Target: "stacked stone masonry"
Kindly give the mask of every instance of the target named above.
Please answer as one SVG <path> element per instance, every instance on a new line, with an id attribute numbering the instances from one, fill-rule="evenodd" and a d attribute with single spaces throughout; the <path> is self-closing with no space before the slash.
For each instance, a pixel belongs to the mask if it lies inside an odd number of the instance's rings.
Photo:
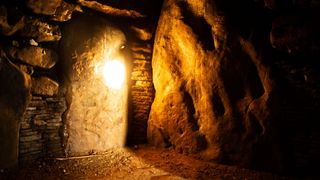
<path id="1" fill-rule="evenodd" d="M 70 20 L 71 16 L 74 11 L 81 11 L 78 5 L 72 4 L 60 0 L 49 3 L 45 3 L 37 1 L 29 1 L 25 3 L 8 1 L 1 2 L 0 9 L 0 31 L 1 35 L 0 50 L 0 60 L 8 61 L 13 66 L 28 80 L 22 84 L 28 85 L 27 93 L 24 98 L 19 99 L 20 104 L 26 104 L 26 106 L 16 106 L 12 113 L 22 112 L 15 126 L 11 129 L 5 130 L 14 134 L 15 131 L 19 132 L 11 139 L 9 134 L 1 138 L 5 139 L 12 144 L 4 145 L 13 148 L 6 150 L 0 149 L 0 153 L 10 155 L 10 152 L 15 152 L 10 161 L 19 162 L 32 162 L 32 160 L 44 157 L 59 156 L 63 155 L 62 140 L 60 134 L 60 130 L 62 126 L 62 115 L 66 108 L 66 103 L 62 93 L 58 95 L 60 88 L 58 81 L 60 80 L 56 71 L 56 63 L 59 61 L 56 47 L 61 39 L 60 23 Z M 11 91 L 9 86 L 4 85 L 2 88 Z M 11 17 L 16 17 L 16 21 L 11 22 Z M 15 80 L 10 84 L 17 84 L 20 82 Z M 9 73 L 3 77 L 11 77 Z M 0 117 L 0 123 L 4 122 Z M 8 94 L 3 94 L 3 96 L 8 96 Z M 19 98 L 19 93 L 15 95 Z M 10 145 L 15 143 L 17 146 Z M 10 122 L 15 119 L 9 119 Z M 13 102 L 18 100 L 12 99 Z M 0 168 L 9 166 L 5 165 Z"/>
<path id="2" fill-rule="evenodd" d="M 63 124 L 62 119 L 62 115 L 66 109 L 66 102 L 64 97 L 54 96 L 50 97 L 32 96 L 32 98 L 28 105 L 24 114 L 24 118 L 21 124 L 20 133 L 19 154 L 19 158 L 21 162 L 25 162 L 44 157 L 54 157 L 63 155 L 62 141 L 60 134 L 61 128 Z"/>
<path id="3" fill-rule="evenodd" d="M 146 141 L 147 127 L 147 123 L 151 105 L 153 101 L 154 95 L 154 89 L 152 81 L 152 70 L 151 63 L 152 51 L 152 47 L 151 42 L 145 42 L 143 43 L 134 43 L 130 44 L 132 54 L 133 62 L 131 76 L 131 83 L 132 83 L 130 95 L 132 104 L 132 119 L 130 122 L 130 130 L 128 140 L 134 143 L 145 143 Z"/>
<path id="4" fill-rule="evenodd" d="M 82 1 L 74 2 L 59 0 L 55 0 L 51 2 L 43 2 L 30 0 L 22 4 L 5 0 L 3 4 L 0 4 L 0 36 L 5 40 L 0 42 L 0 58 L 7 59 L 23 72 L 29 81 L 30 86 L 28 94 L 30 102 L 26 101 L 27 107 L 20 110 L 25 112 L 18 123 L 20 127 L 18 141 L 13 143 L 19 144 L 19 157 L 14 157 L 22 162 L 32 162 L 32 160 L 44 157 L 57 156 L 63 155 L 65 150 L 62 144 L 68 137 L 67 133 L 62 133 L 62 127 L 65 127 L 63 115 L 67 108 L 67 104 L 65 98 L 65 94 L 61 91 L 65 85 L 59 83 L 64 81 L 61 72 L 59 71 L 60 63 L 66 59 L 60 58 L 59 47 L 63 34 L 62 27 L 72 18 L 74 14 L 84 14 L 89 11 L 103 12 L 106 17 L 121 17 L 124 21 L 118 23 L 125 27 L 126 35 L 130 30 L 133 36 L 128 36 L 128 45 L 131 49 L 133 60 L 132 64 L 133 68 L 129 75 L 131 80 L 130 90 L 133 114 L 130 118 L 132 134 L 129 133 L 128 141 L 139 142 L 145 142 L 146 138 L 147 121 L 154 94 L 152 80 L 151 59 L 154 28 L 149 28 L 151 22 L 147 22 L 146 16 L 134 10 L 127 10 L 119 9 L 106 5 L 109 3 L 99 3 L 95 1 Z M 11 22 L 11 17 L 17 17 L 15 21 Z M 13 12 L 11 6 L 16 7 Z M 140 18 L 136 22 L 135 18 Z"/>

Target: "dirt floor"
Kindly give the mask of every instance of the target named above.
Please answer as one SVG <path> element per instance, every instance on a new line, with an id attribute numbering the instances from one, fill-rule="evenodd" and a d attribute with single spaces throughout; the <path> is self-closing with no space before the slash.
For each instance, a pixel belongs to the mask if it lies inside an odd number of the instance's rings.
<path id="1" fill-rule="evenodd" d="M 292 179 L 287 177 L 282 177 L 277 175 L 222 165 L 201 161 L 176 153 L 172 150 L 158 149 L 150 147 L 141 146 L 131 149 L 124 148 L 112 149 L 102 154 L 79 157 L 59 158 L 48 159 L 36 162 L 31 165 L 22 168 L 14 173 L 9 173 L 2 170 L 0 173 L 0 179 L 27 179 L 40 180 L 44 179 L 48 180 L 67 179 L 120 179 L 141 180 L 145 179 L 156 180 L 169 180 L 192 179 L 250 179 L 265 180 L 276 179 Z"/>

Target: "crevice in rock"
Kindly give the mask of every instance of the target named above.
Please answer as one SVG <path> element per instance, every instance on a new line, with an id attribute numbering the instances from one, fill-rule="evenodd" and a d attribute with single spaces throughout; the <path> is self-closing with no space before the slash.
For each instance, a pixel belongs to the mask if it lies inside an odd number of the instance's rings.
<path id="1" fill-rule="evenodd" d="M 170 141 L 170 137 L 165 133 L 163 131 L 160 127 L 159 130 L 159 131 L 161 135 L 163 138 L 164 143 L 166 148 L 169 147 L 173 146 L 172 145 L 172 143 Z"/>
<path id="2" fill-rule="evenodd" d="M 207 148 L 208 147 L 208 143 L 204 135 L 199 135 L 195 138 L 197 139 L 197 144 L 198 142 L 197 146 L 198 150 L 202 150 Z"/>
<path id="3" fill-rule="evenodd" d="M 198 39 L 205 50 L 211 51 L 215 49 L 212 35 L 211 27 L 204 18 L 205 17 L 199 17 L 194 14 L 191 9 L 187 3 L 183 1 L 184 2 L 180 2 L 179 5 L 180 6 L 182 10 L 182 14 L 183 18 L 182 20 L 184 23 L 192 28 L 193 33 L 197 35 L 198 37 Z"/>
<path id="4" fill-rule="evenodd" d="M 248 80 L 249 84 L 248 85 L 250 89 L 250 92 L 253 98 L 255 99 L 261 97 L 264 93 L 264 89 L 262 83 L 260 78 L 259 80 L 259 75 L 255 66 L 252 66 L 249 70 L 248 76 Z"/>
<path id="5" fill-rule="evenodd" d="M 213 106 L 213 110 L 216 116 L 222 116 L 224 114 L 225 110 L 223 103 L 221 99 L 221 98 L 218 93 L 214 93 L 214 95 L 212 97 L 212 101 L 214 108 Z"/>
<path id="6" fill-rule="evenodd" d="M 224 63 L 226 64 L 222 65 L 221 74 L 220 74 L 226 94 L 230 100 L 231 103 L 237 102 L 240 99 L 245 96 L 245 90 L 244 85 L 245 87 L 244 77 L 243 79 L 245 72 L 246 74 L 246 70 L 243 70 L 239 71 L 239 66 L 242 66 L 238 63 L 240 62 L 234 62 L 232 65 L 225 62 Z M 241 59 L 243 57 L 238 57 L 238 59 Z"/>
<path id="7" fill-rule="evenodd" d="M 187 113 L 188 111 L 189 116 L 188 120 L 191 125 L 193 131 L 195 131 L 199 130 L 199 126 L 197 121 L 194 117 L 195 111 L 194 104 L 193 100 L 191 96 L 188 92 L 184 92 L 184 102 L 187 108 Z"/>
<path id="8" fill-rule="evenodd" d="M 256 117 L 255 116 L 255 115 L 250 112 L 248 114 L 249 123 L 248 121 L 249 124 L 247 126 L 251 129 L 248 129 L 249 133 L 253 135 L 254 136 L 256 136 L 252 138 L 258 138 L 257 136 L 261 135 L 263 132 L 263 128 Z"/>

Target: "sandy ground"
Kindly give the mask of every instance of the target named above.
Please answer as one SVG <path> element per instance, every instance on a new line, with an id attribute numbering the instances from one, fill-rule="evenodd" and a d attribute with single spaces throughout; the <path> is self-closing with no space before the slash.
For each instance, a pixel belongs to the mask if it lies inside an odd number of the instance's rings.
<path id="1" fill-rule="evenodd" d="M 244 169 L 201 161 L 193 158 L 178 154 L 171 150 L 157 149 L 150 147 L 140 146 L 133 149 L 121 148 L 108 150 L 102 154 L 79 157 L 59 158 L 48 159 L 42 160 L 21 168 L 15 173 L 0 172 L 0 179 L 27 179 L 40 180 L 44 179 L 48 180 L 67 179 L 117 179 L 140 180 L 148 179 L 153 180 L 170 180 L 193 179 L 252 179 L 262 180 L 279 179 L 291 179 L 272 174 Z"/>

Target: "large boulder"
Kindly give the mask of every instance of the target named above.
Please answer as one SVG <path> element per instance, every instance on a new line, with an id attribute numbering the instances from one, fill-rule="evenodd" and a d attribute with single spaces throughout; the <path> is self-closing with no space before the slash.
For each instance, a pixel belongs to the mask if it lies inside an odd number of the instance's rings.
<path id="1" fill-rule="evenodd" d="M 45 1 L 31 0 L 27 0 L 26 4 L 28 8 L 30 8 L 34 13 L 47 15 L 51 15 L 55 14 L 56 11 L 59 6 L 61 5 L 62 1 L 63 0 L 49 0 Z"/>
<path id="2" fill-rule="evenodd" d="M 0 92 L 0 146 L 1 144 L 0 153 L 0 169 L 5 168 L 11 168 L 16 166 L 18 162 L 18 156 L 19 134 L 20 123 L 22 120 L 25 109 L 30 96 L 30 89 L 31 83 L 30 76 L 23 72 L 15 65 L 5 58 L 0 58 L 0 81 L 1 85 Z"/>
<path id="3" fill-rule="evenodd" d="M 55 13 L 56 14 L 53 14 L 51 18 L 52 20 L 61 22 L 70 20 L 72 16 L 75 11 L 80 12 L 82 12 L 82 10 L 79 5 L 76 5 L 62 1 L 61 6 L 58 7 Z"/>
<path id="4" fill-rule="evenodd" d="M 121 48 L 125 42 L 125 37 L 123 33 L 108 22 L 101 18 L 88 16 L 81 16 L 71 20 L 66 24 L 61 42 L 62 67 L 65 73 L 65 85 L 67 88 L 67 97 L 69 108 L 66 113 L 66 135 L 65 140 L 66 151 L 68 155 L 72 155 L 89 154 L 93 152 L 99 152 L 111 148 L 124 146 L 127 127 L 127 88 L 125 84 L 120 90 L 115 90 L 108 87 L 103 83 L 103 72 L 100 68 L 108 61 L 115 59 L 123 60 Z"/>
<path id="5" fill-rule="evenodd" d="M 10 48 L 7 52 L 7 53 L 10 58 L 17 59 L 27 64 L 38 67 L 46 69 L 49 69 L 53 67 L 56 63 L 58 58 L 57 54 L 53 51 L 49 49 L 39 47 L 35 46 L 32 46 L 28 47 L 20 48 L 14 47 Z"/>
<path id="6" fill-rule="evenodd" d="M 164 4 L 157 29 L 152 62 L 154 87 L 156 91 L 155 99 L 152 105 L 148 123 L 148 141 L 155 146 L 166 147 L 172 147 L 178 151 L 187 154 L 193 154 L 208 160 L 217 160 L 223 163 L 229 163 L 248 167 L 254 164 L 263 166 L 270 162 L 276 167 L 274 151 L 275 146 L 272 142 L 273 131 L 270 127 L 273 122 L 273 108 L 276 108 L 275 103 L 274 83 L 270 77 L 269 71 L 262 61 L 259 50 L 250 40 L 240 35 L 241 29 L 232 23 L 236 22 L 241 25 L 241 18 L 235 15 L 228 2 L 196 1 L 191 0 L 183 1 L 167 0 Z M 238 18 L 237 21 L 229 18 L 228 13 L 233 13 L 234 17 Z"/>
<path id="7" fill-rule="evenodd" d="M 34 18 L 29 17 L 25 17 L 25 21 L 24 19 L 25 25 L 19 32 L 16 33 L 20 36 L 28 38 L 32 38 L 37 42 L 45 42 L 56 41 L 60 40 L 61 36 L 61 33 L 58 25 L 53 25 L 46 22 L 42 20 Z"/>
<path id="8" fill-rule="evenodd" d="M 47 77 L 43 77 L 45 76 L 42 77 L 32 78 L 32 86 L 31 90 L 33 94 L 47 96 L 52 96 L 57 95 L 59 88 L 59 84 L 55 81 Z"/>

